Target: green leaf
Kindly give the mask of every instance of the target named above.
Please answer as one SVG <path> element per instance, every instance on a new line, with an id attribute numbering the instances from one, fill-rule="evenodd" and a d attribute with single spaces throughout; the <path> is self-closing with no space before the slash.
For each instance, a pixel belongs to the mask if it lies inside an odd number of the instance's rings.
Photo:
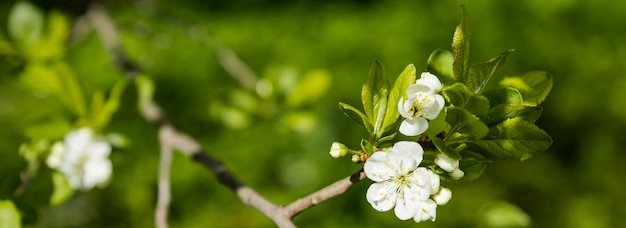
<path id="1" fill-rule="evenodd" d="M 379 146 L 379 147 L 383 144 L 394 139 L 397 134 L 397 132 L 386 136 L 384 136 L 379 139 L 378 138 L 377 146 Z"/>
<path id="2" fill-rule="evenodd" d="M 50 198 L 50 205 L 55 206 L 57 206 L 68 200 L 72 195 L 74 191 L 70 185 L 69 182 L 63 174 L 57 172 L 53 172 L 52 175 L 53 189 L 54 187 L 53 192 Z"/>
<path id="3" fill-rule="evenodd" d="M 489 134 L 483 139 L 475 142 L 475 144 L 496 157 L 521 160 L 524 160 L 529 158 L 538 152 L 544 151 L 548 149 L 552 143 L 552 140 L 548 134 L 533 124 L 518 117 L 505 120 L 489 129 Z"/>
<path id="4" fill-rule="evenodd" d="M 483 116 L 489 109 L 489 100 L 485 97 L 481 95 L 471 92 L 464 84 L 460 83 L 456 83 L 452 85 L 444 88 L 443 93 L 446 98 L 452 105 L 463 108 L 478 116 Z"/>
<path id="5" fill-rule="evenodd" d="M 25 133 L 29 138 L 36 139 L 55 139 L 62 138 L 71 128 L 71 126 L 67 119 L 57 117 L 46 121 L 35 124 L 26 128 Z"/>
<path id="6" fill-rule="evenodd" d="M 121 79 L 115 84 L 111 90 L 109 97 L 100 110 L 97 110 L 98 113 L 94 113 L 95 117 L 95 129 L 103 129 L 109 122 L 112 116 L 117 110 L 119 106 L 120 100 L 124 90 L 127 84 L 127 79 Z M 94 111 L 96 110 L 91 110 Z"/>
<path id="7" fill-rule="evenodd" d="M 152 101 L 152 99 L 155 89 L 154 83 L 150 78 L 145 75 L 141 75 L 141 76 L 136 77 L 134 81 L 137 87 L 138 93 L 138 107 L 140 110 L 150 102 Z"/>
<path id="8" fill-rule="evenodd" d="M 460 161 L 459 168 L 466 174 L 459 180 L 464 182 L 468 181 L 472 181 L 477 179 L 481 176 L 485 169 L 488 163 L 492 162 L 481 155 L 477 153 L 467 150 L 461 152 L 462 159 Z"/>
<path id="9" fill-rule="evenodd" d="M 382 133 L 382 127 L 387 107 L 387 102 L 389 90 L 389 83 L 385 76 L 383 65 L 377 60 L 375 60 L 370 69 L 369 76 L 366 80 L 362 88 L 361 96 L 365 114 L 369 118 L 370 122 L 373 127 L 373 135 L 380 136 Z"/>
<path id="10" fill-rule="evenodd" d="M 17 228 L 22 227 L 21 224 L 21 215 L 19 211 L 12 201 L 8 200 L 1 200 L 0 203 L 0 227 L 12 227 Z"/>
<path id="11" fill-rule="evenodd" d="M 450 51 L 441 49 L 437 49 L 430 55 L 427 61 L 427 65 L 426 70 L 438 76 L 441 81 L 444 85 L 449 85 L 455 82 L 456 80 L 453 69 L 453 63 L 454 61 L 452 53 Z"/>
<path id="12" fill-rule="evenodd" d="M 487 84 L 490 79 L 496 71 L 504 65 L 506 58 L 510 53 L 514 51 L 513 49 L 506 51 L 495 57 L 485 62 L 472 65 L 469 70 L 469 75 L 467 79 L 465 84 L 476 94 L 480 94 Z"/>
<path id="13" fill-rule="evenodd" d="M 408 64 L 405 68 L 396 79 L 392 88 L 389 94 L 385 116 L 382 126 L 382 133 L 387 132 L 392 125 L 396 122 L 399 116 L 399 112 L 397 106 L 399 102 L 401 97 L 406 96 L 406 91 L 409 86 L 416 81 L 416 67 L 412 64 Z"/>
<path id="14" fill-rule="evenodd" d="M 489 111 L 485 118 L 482 119 L 483 122 L 489 126 L 499 123 L 507 119 L 516 118 L 516 117 L 521 118 L 526 121 L 530 123 L 534 123 L 539 117 L 542 111 L 541 107 L 534 106 L 514 105 L 501 104 L 489 110 Z"/>
<path id="15" fill-rule="evenodd" d="M 541 104 L 549 94 L 553 84 L 552 76 L 546 72 L 540 71 L 533 71 L 535 72 L 530 72 L 523 75 L 504 78 L 500 83 L 501 86 L 506 86 L 516 88 L 521 94 L 523 98 L 523 102 L 525 105 L 534 106 Z"/>
<path id="16" fill-rule="evenodd" d="M 453 70 L 456 81 L 462 82 L 466 82 L 465 73 L 469 55 L 470 37 L 470 27 L 469 16 L 465 9 L 464 5 L 461 5 L 462 12 L 462 16 L 459 24 L 456 28 L 453 37 L 452 46 L 451 46 L 453 58 Z"/>
<path id="17" fill-rule="evenodd" d="M 501 87 L 487 90 L 483 92 L 482 96 L 483 95 L 489 99 L 490 106 L 493 107 L 503 104 L 512 105 L 521 105 L 523 100 L 521 93 L 517 89 L 510 87 Z"/>
<path id="18" fill-rule="evenodd" d="M 44 16 L 40 10 L 30 3 L 26 1 L 17 1 L 9 13 L 8 22 L 8 31 L 11 38 L 15 41 L 25 46 L 27 46 L 40 39 L 43 33 L 44 21 Z"/>
<path id="19" fill-rule="evenodd" d="M 371 124 L 365 114 L 362 113 L 362 112 L 350 105 L 341 102 L 340 101 L 339 106 L 342 112 L 348 117 L 366 128 L 369 134 L 372 135 L 373 133 L 373 128 Z"/>
<path id="20" fill-rule="evenodd" d="M 325 95 L 326 95 L 329 88 L 331 84 L 331 78 L 328 72 L 321 70 L 316 70 L 306 73 L 287 97 L 286 102 L 289 106 L 294 107 L 298 107 L 306 104 L 315 102 Z"/>
<path id="21" fill-rule="evenodd" d="M 447 108 L 447 113 L 446 120 L 451 126 L 450 135 L 445 139 L 447 144 L 450 145 L 455 143 L 459 141 L 462 142 L 468 139 L 477 140 L 483 138 L 489 131 L 488 127 L 469 112 L 467 110 L 453 106 Z"/>
<path id="22" fill-rule="evenodd" d="M 437 138 L 439 137 L 433 137 L 435 138 L 431 138 L 431 140 L 437 149 L 437 150 L 451 158 L 459 160 L 460 158 L 461 160 L 461 154 L 452 148 L 447 146 L 443 139 Z"/>
<path id="23" fill-rule="evenodd" d="M 373 144 L 370 142 L 364 139 L 362 139 L 360 144 L 362 149 L 368 154 L 371 155 L 375 152 L 375 148 Z"/>

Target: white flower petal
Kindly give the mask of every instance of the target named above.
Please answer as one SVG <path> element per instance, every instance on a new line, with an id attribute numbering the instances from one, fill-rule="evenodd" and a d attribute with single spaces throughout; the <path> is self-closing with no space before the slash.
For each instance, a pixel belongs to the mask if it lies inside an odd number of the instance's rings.
<path id="1" fill-rule="evenodd" d="M 414 119 L 405 119 L 401 124 L 399 130 L 402 134 L 409 136 L 415 136 L 419 135 L 423 133 L 427 130 L 428 126 L 428 122 L 425 118 L 421 117 L 418 117 Z"/>
<path id="2" fill-rule="evenodd" d="M 409 171 L 415 170 L 422 160 L 424 151 L 420 144 L 416 142 L 408 141 L 399 141 L 393 145 L 392 149 L 388 153 L 387 158 L 391 161 L 400 161 L 401 164 L 398 165 L 401 171 L 407 171 L 401 173 L 405 174 Z"/>
<path id="3" fill-rule="evenodd" d="M 452 172 L 459 167 L 459 160 L 454 159 L 442 153 L 438 153 L 435 159 L 435 163 L 441 168 L 447 172 Z"/>
<path id="4" fill-rule="evenodd" d="M 428 170 L 428 172 L 430 183 L 431 188 L 430 189 L 430 194 L 434 194 L 438 192 L 440 187 L 440 177 L 436 174 L 430 170 Z"/>
<path id="5" fill-rule="evenodd" d="M 416 81 L 416 84 L 424 85 L 429 87 L 430 88 L 436 93 L 440 92 L 443 88 L 442 84 L 438 78 L 438 77 L 433 74 L 429 72 L 425 72 L 421 73 L 421 78 Z"/>
<path id="6" fill-rule="evenodd" d="M 86 148 L 88 152 L 90 157 L 106 158 L 109 156 L 111 151 L 111 147 L 109 143 L 103 140 L 100 140 L 96 141 L 92 141 L 88 148 Z"/>
<path id="7" fill-rule="evenodd" d="M 450 189 L 446 188 L 441 188 L 438 193 L 433 196 L 433 200 L 439 205 L 444 205 L 448 203 L 451 198 L 452 194 Z"/>
<path id="8" fill-rule="evenodd" d="M 394 207 L 394 212 L 397 217 L 402 220 L 407 220 L 413 217 L 417 211 L 420 206 L 420 200 L 418 199 L 419 193 L 419 189 L 411 188 L 406 186 L 402 188 L 402 193 L 398 194 L 395 209 Z"/>
<path id="9" fill-rule="evenodd" d="M 421 93 L 425 93 L 429 94 L 431 93 L 435 93 L 435 92 L 432 88 L 427 85 L 419 84 L 411 84 L 407 89 L 406 93 L 408 97 L 414 97 L 418 94 Z"/>
<path id="10" fill-rule="evenodd" d="M 417 212 L 414 218 L 414 222 L 419 222 L 428 220 L 435 221 L 436 219 L 436 209 L 437 205 L 433 200 L 429 199 L 424 201 L 423 200 L 420 204 L 420 208 L 421 207 Z"/>
<path id="11" fill-rule="evenodd" d="M 66 149 L 63 143 L 61 142 L 57 142 L 51 147 L 51 152 L 46 161 L 47 165 L 52 168 L 57 168 L 61 166 L 62 164 Z"/>
<path id="12" fill-rule="evenodd" d="M 97 159 L 91 160 L 86 162 L 83 167 L 84 171 L 83 178 L 83 188 L 88 190 L 102 183 L 105 183 L 109 178 L 111 176 L 112 168 L 111 162 L 107 159 Z"/>
<path id="13" fill-rule="evenodd" d="M 420 110 L 419 111 L 419 116 L 422 116 L 428 119 L 435 119 L 439 114 L 443 108 L 445 104 L 445 102 L 442 96 L 438 94 L 434 94 L 430 93 L 432 94 L 426 94 L 425 97 L 427 97 Z"/>
<path id="14" fill-rule="evenodd" d="M 374 209 L 381 212 L 390 210 L 395 205 L 397 196 L 397 192 L 399 185 L 393 183 L 385 182 L 383 183 L 375 183 L 370 186 L 367 191 L 366 196 L 367 201 L 371 204 Z"/>
<path id="15" fill-rule="evenodd" d="M 410 105 L 412 105 L 413 101 L 408 102 L 409 106 L 407 109 L 406 106 L 407 101 L 404 101 L 404 97 L 401 97 L 398 103 L 398 110 L 400 115 L 405 118 L 413 118 L 408 112 L 409 108 L 410 110 Z"/>
<path id="16" fill-rule="evenodd" d="M 431 194 L 431 180 L 429 174 L 428 174 L 430 171 L 423 167 L 419 167 L 411 175 L 407 177 L 411 181 L 412 185 L 411 187 L 419 190 L 419 200 L 425 200 L 429 198 Z"/>
<path id="17" fill-rule="evenodd" d="M 461 179 L 464 175 L 464 172 L 463 171 L 459 169 L 455 169 L 453 172 L 449 173 L 449 175 L 453 180 L 457 180 Z"/>
<path id="18" fill-rule="evenodd" d="M 395 176 L 395 171 L 388 166 L 387 161 L 387 152 L 376 152 L 364 163 L 364 171 L 368 178 L 376 182 L 379 182 L 391 179 Z"/>

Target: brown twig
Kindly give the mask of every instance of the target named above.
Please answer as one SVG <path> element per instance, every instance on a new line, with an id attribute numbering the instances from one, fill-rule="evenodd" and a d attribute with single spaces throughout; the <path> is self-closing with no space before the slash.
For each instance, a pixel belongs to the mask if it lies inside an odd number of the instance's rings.
<path id="1" fill-rule="evenodd" d="M 291 219 L 303 211 L 335 196 L 342 194 L 354 184 L 366 177 L 362 169 L 350 176 L 335 182 L 309 195 L 299 199 L 286 206 L 280 206 L 273 203 L 243 183 L 230 172 L 222 162 L 202 150 L 198 142 L 191 137 L 177 130 L 162 112 L 160 108 L 153 100 L 140 106 L 141 114 L 145 119 L 159 127 L 159 136 L 162 148 L 159 186 L 160 190 L 159 202 L 156 211 L 156 217 L 157 225 L 167 226 L 167 206 L 169 202 L 169 167 L 171 160 L 171 150 L 175 150 L 189 157 L 194 161 L 204 166 L 212 172 L 220 183 L 234 191 L 243 203 L 258 210 L 280 227 L 295 227 Z M 115 26 L 102 6 L 94 5 L 82 19 L 77 24 L 82 25 L 87 24 L 96 29 L 101 37 L 105 46 L 113 55 L 113 60 L 125 72 L 130 81 L 140 70 L 133 62 L 129 61 L 122 51 Z M 246 70 L 237 73 L 231 72 L 241 83 L 245 87 L 251 89 L 256 78 L 246 66 L 234 54 L 220 50 L 218 55 L 232 63 L 221 62 L 226 69 L 230 66 Z M 237 78 L 235 74 L 244 76 Z M 79 34 L 81 29 L 75 29 Z M 233 63 L 233 59 L 238 60 Z M 166 153 L 166 148 L 170 153 Z"/>

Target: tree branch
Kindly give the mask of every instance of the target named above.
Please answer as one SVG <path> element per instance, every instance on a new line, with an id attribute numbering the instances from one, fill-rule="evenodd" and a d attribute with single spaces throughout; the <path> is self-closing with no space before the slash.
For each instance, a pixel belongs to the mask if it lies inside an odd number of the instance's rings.
<path id="1" fill-rule="evenodd" d="M 167 226 L 167 207 L 169 203 L 169 166 L 171 162 L 171 152 L 175 150 L 189 157 L 194 161 L 204 166 L 214 174 L 219 182 L 233 191 L 245 205 L 255 208 L 270 219 L 280 227 L 295 227 L 291 219 L 303 211 L 335 196 L 342 194 L 354 184 L 366 177 L 362 169 L 352 175 L 337 181 L 309 195 L 299 199 L 286 206 L 279 206 L 273 203 L 243 183 L 231 173 L 221 161 L 211 156 L 202 149 L 198 142 L 191 137 L 177 130 L 165 116 L 158 105 L 153 100 L 140 106 L 140 111 L 143 118 L 159 127 L 159 137 L 162 147 L 159 184 L 159 202 L 155 211 L 157 224 Z M 113 54 L 113 61 L 125 72 L 128 79 L 132 80 L 136 74 L 140 72 L 139 67 L 127 58 L 121 47 L 115 26 L 103 7 L 94 4 L 85 15 L 78 22 L 73 34 L 81 34 L 86 27 L 95 29 L 102 38 L 104 46 Z M 227 69 L 243 86 L 251 89 L 257 77 L 232 53 L 224 52 L 222 50 L 217 53 L 222 65 L 226 68 L 233 67 L 232 69 Z M 238 69 L 239 73 L 234 73 L 233 69 Z"/>

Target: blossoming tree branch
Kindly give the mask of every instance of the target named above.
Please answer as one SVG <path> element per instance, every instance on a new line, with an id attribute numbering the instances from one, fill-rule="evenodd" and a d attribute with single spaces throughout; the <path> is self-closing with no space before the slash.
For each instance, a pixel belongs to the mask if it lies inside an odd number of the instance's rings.
<path id="1" fill-rule="evenodd" d="M 437 207 L 446 204 L 454 198 L 449 183 L 474 180 L 480 177 L 487 165 L 500 159 L 524 160 L 548 148 L 552 142 L 550 136 L 534 124 L 542 112 L 540 105 L 551 91 L 552 79 L 548 73 L 537 71 L 506 77 L 496 74 L 512 50 L 508 50 L 486 61 L 469 65 L 470 22 L 464 7 L 459 25 L 454 32 L 450 51 L 439 49 L 430 55 L 422 72 L 410 63 L 391 84 L 381 63 L 375 60 L 361 90 L 362 109 L 340 102 L 339 109 L 363 128 L 368 137 L 360 140 L 360 148 L 348 148 L 344 143 L 336 142 L 330 146 L 330 155 L 335 158 L 348 157 L 357 172 L 284 206 L 275 204 L 239 180 L 218 160 L 202 149 L 193 137 L 177 130 L 165 116 L 163 110 L 151 99 L 155 89 L 151 79 L 126 57 L 120 43 L 114 24 L 102 8 L 94 7 L 75 25 L 74 32 L 79 32 L 86 27 L 96 30 L 118 66 L 127 75 L 107 91 L 91 94 L 91 103 L 87 105 L 86 98 L 70 66 L 63 60 L 62 53 L 69 31 L 65 17 L 57 13 L 47 15 L 49 30 L 58 32 L 43 34 L 44 15 L 32 5 L 25 2 L 17 2 L 9 16 L 9 36 L 12 40 L 0 42 L 2 55 L 22 58 L 26 65 L 22 74 L 27 88 L 40 89 L 40 82 L 52 74 L 57 86 L 49 90 L 77 117 L 71 124 L 61 121 L 51 122 L 34 129 L 30 142 L 24 142 L 19 152 L 28 163 L 28 169 L 23 172 L 21 183 L 14 188 L 11 198 L 0 200 L 0 210 L 13 225 L 20 227 L 22 213 L 13 202 L 22 196 L 44 169 L 52 170 L 53 189 L 49 199 L 49 205 L 60 206 L 78 191 L 89 191 L 95 188 L 105 188 L 112 180 L 113 166 L 110 156 L 113 147 L 124 147 L 125 139 L 118 134 L 104 132 L 119 106 L 121 95 L 129 84 L 135 84 L 139 93 L 137 102 L 143 118 L 159 127 L 159 139 L 161 154 L 157 205 L 155 209 L 155 224 L 160 227 L 167 227 L 169 196 L 169 171 L 171 164 L 171 152 L 178 151 L 207 168 L 227 187 L 235 192 L 244 203 L 258 210 L 281 227 L 296 227 L 292 222 L 294 216 L 328 199 L 342 194 L 359 181 L 369 179 L 372 183 L 362 197 L 378 212 L 392 211 L 400 220 L 437 221 Z M 41 45 L 54 45 L 60 49 L 40 53 Z"/>

